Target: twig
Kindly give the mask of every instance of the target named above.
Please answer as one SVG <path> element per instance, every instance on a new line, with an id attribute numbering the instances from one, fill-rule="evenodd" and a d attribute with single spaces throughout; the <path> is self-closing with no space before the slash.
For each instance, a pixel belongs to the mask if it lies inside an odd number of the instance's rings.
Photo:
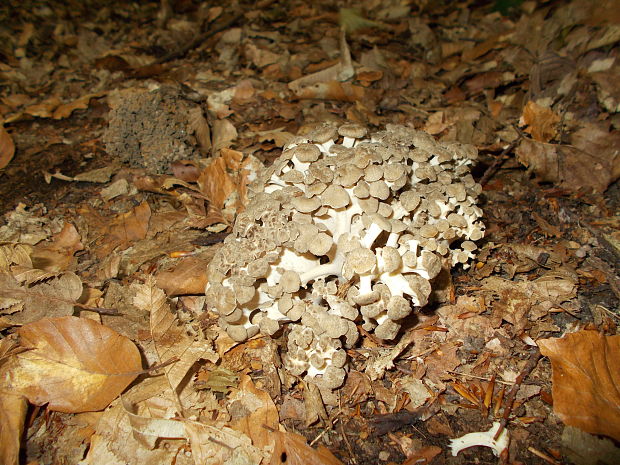
<path id="1" fill-rule="evenodd" d="M 343 422 L 341 420 L 340 425 L 341 434 L 347 447 L 351 461 L 353 464 L 357 464 L 357 461 L 354 454 L 350 443 L 346 435 Z M 339 403 L 339 409 L 338 416 L 343 413 L 342 412 L 342 399 L 339 391 L 338 399 Z"/>
<path id="2" fill-rule="evenodd" d="M 202 44 L 208 39 L 218 33 L 230 27 L 243 17 L 243 12 L 230 18 L 222 24 L 220 26 L 212 28 L 204 32 L 192 41 L 184 45 L 178 49 L 163 56 L 155 60 L 152 65 L 165 63 L 177 58 L 181 58 L 187 54 L 191 50 L 196 48 Z"/>
<path id="3" fill-rule="evenodd" d="M 509 392 L 506 401 L 506 403 L 498 431 L 494 434 L 494 440 L 497 440 L 501 434 L 507 423 L 512 410 L 517 393 L 523 381 L 533 370 L 541 357 L 541 352 L 537 349 L 531 354 L 530 358 L 522 371 L 517 377 L 514 385 Z"/>
<path id="4" fill-rule="evenodd" d="M 107 308 L 93 307 L 83 304 L 78 303 L 74 303 L 74 305 L 84 310 L 95 312 L 99 314 L 106 315 L 119 315 L 119 313 L 118 309 L 112 308 Z"/>
<path id="5" fill-rule="evenodd" d="M 347 447 L 349 454 L 351 463 L 356 464 L 357 464 L 357 461 L 354 454 L 350 443 L 346 435 L 344 428 L 343 422 L 341 420 L 340 425 L 341 434 Z"/>
<path id="6" fill-rule="evenodd" d="M 520 134 L 518 138 L 511 143 L 496 157 L 494 161 L 487 169 L 483 175 L 479 182 L 482 186 L 486 185 L 492 176 L 495 175 L 501 166 L 506 161 L 510 158 L 507 154 L 512 151 L 521 140 L 523 136 Z"/>
<path id="7" fill-rule="evenodd" d="M 165 63 L 184 56 L 191 50 L 195 49 L 202 44 L 208 39 L 216 34 L 229 28 L 243 18 L 244 13 L 239 13 L 218 26 L 205 31 L 192 41 L 184 45 L 180 48 L 161 57 L 155 60 L 152 65 Z M 278 0 L 264 0 L 256 5 L 256 8 L 263 10 Z"/>
<path id="8" fill-rule="evenodd" d="M 317 437 L 311 441 L 309 445 L 312 446 L 324 435 L 333 428 L 335 424 L 339 421 L 339 417 L 335 417 L 335 418 L 328 427 L 323 430 Z"/>
<path id="9" fill-rule="evenodd" d="M 146 370 L 144 370 L 144 373 L 148 373 L 159 370 L 167 366 L 177 362 L 181 359 L 178 359 L 180 358 L 175 356 L 168 360 L 159 364 L 154 365 L 154 366 L 149 368 Z"/>
<path id="10" fill-rule="evenodd" d="M 528 451 L 549 463 L 555 465 L 560 465 L 559 462 L 554 459 L 548 455 L 532 447 L 528 447 Z"/>
<path id="11" fill-rule="evenodd" d="M 491 381 L 492 378 L 487 377 L 483 377 L 455 371 L 451 370 L 447 370 L 448 373 L 450 373 L 461 376 L 477 379 L 485 381 Z M 515 384 L 516 383 L 512 382 L 500 380 L 495 379 L 495 383 L 503 384 L 511 386 Z"/>

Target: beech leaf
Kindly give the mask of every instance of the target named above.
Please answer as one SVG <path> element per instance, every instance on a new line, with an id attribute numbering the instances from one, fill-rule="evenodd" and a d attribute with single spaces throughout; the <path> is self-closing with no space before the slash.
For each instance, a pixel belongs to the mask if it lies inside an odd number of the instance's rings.
<path id="1" fill-rule="evenodd" d="M 180 326 L 178 321 L 167 302 L 165 293 L 157 287 L 153 276 L 148 276 L 145 284 L 136 286 L 137 292 L 134 301 L 134 305 L 142 310 L 150 311 L 150 330 L 160 362 L 164 363 L 173 358 L 178 358 L 176 362 L 165 367 L 164 371 L 173 392 L 177 395 L 183 387 L 181 384 L 188 372 L 199 359 L 207 359 L 215 363 L 219 357 L 215 354 L 206 340 L 193 337 L 187 334 L 184 328 Z"/>
<path id="2" fill-rule="evenodd" d="M 13 357 L 6 365 L 4 383 L 12 392 L 24 395 L 31 402 L 37 405 L 47 404 L 50 410 L 71 413 L 102 410 L 128 386 L 142 369 L 140 352 L 132 341 L 109 328 L 89 319 L 67 316 L 65 317 L 44 319 L 23 326 L 19 331 L 21 347 L 26 350 Z"/>
<path id="3" fill-rule="evenodd" d="M 589 433 L 606 435 L 620 441 L 620 335 L 605 336 L 595 331 L 579 331 L 560 338 L 537 340 L 542 354 L 550 358 L 553 372 L 553 391 L 554 411 L 566 425 L 577 427 Z"/>
<path id="4" fill-rule="evenodd" d="M 0 125 L 0 169 L 6 167 L 13 157 L 15 150 L 15 146 L 11 136 L 4 127 Z"/>

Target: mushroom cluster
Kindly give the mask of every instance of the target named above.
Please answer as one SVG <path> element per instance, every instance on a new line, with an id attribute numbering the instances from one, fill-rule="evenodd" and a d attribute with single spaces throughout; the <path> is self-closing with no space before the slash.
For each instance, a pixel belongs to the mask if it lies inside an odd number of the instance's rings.
<path id="1" fill-rule="evenodd" d="M 296 138 L 273 164 L 260 175 L 252 187 L 248 208 L 237 217 L 233 230 L 210 263 L 207 305 L 219 315 L 220 324 L 235 341 L 242 341 L 257 334 L 274 335 L 287 324 L 287 350 L 282 357 L 288 371 L 318 385 L 325 395 L 343 384 L 346 371 L 346 349 L 353 347 L 358 338 L 358 324 L 382 340 L 397 338 L 403 320 L 415 309 L 426 305 L 431 291 L 431 283 L 443 266 L 466 265 L 476 249 L 475 241 L 483 237 L 482 211 L 475 204 L 481 188 L 470 175 L 469 167 L 478 154 L 474 147 L 457 143 L 440 143 L 427 133 L 402 126 L 388 125 L 386 130 L 368 136 L 366 127 L 349 123 L 337 127 L 326 123 L 305 136 Z"/>

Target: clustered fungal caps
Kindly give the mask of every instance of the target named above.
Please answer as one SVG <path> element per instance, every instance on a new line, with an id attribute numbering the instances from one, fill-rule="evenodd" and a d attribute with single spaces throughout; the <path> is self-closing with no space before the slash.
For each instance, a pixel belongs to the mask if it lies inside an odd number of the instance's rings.
<path id="1" fill-rule="evenodd" d="M 242 341 L 257 334 L 274 335 L 284 325 L 288 325 L 287 350 L 283 355 L 284 365 L 290 373 L 317 384 L 323 393 L 338 387 L 344 382 L 347 358 L 345 349 L 353 347 L 358 338 L 358 324 L 382 340 L 396 339 L 403 320 L 415 309 L 427 304 L 433 280 L 444 265 L 467 264 L 476 249 L 475 241 L 483 237 L 482 211 L 475 204 L 482 187 L 470 176 L 469 167 L 478 154 L 474 147 L 457 143 L 440 143 L 427 133 L 398 125 L 388 125 L 386 130 L 367 136 L 367 128 L 357 124 L 344 124 L 338 127 L 325 124 L 288 145 L 273 165 L 262 173 L 252 187 L 249 205 L 237 218 L 233 230 L 209 265 L 209 283 L 206 289 L 208 306 L 219 315 L 220 324 L 235 341 Z"/>

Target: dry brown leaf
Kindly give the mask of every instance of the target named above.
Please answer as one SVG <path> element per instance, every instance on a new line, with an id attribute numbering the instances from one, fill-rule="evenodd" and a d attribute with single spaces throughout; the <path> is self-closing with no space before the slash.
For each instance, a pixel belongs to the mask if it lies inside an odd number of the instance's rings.
<path id="1" fill-rule="evenodd" d="M 607 336 L 595 331 L 579 331 L 560 338 L 550 338 L 537 341 L 542 354 L 550 358 L 553 372 L 553 399 L 554 411 L 566 425 L 575 426 L 589 433 L 606 435 L 620 441 L 620 335 Z"/>
<path id="2" fill-rule="evenodd" d="M 524 131 L 531 134 L 534 139 L 539 142 L 548 142 L 554 138 L 557 134 L 557 125 L 560 120 L 560 116 L 554 113 L 552 109 L 538 105 L 538 104 L 532 101 L 528 101 L 523 110 L 522 120 L 528 126 Z"/>
<path id="3" fill-rule="evenodd" d="M 85 95 L 71 102 L 64 104 L 62 104 L 55 108 L 52 114 L 52 118 L 57 120 L 66 118 L 70 116 L 72 112 L 78 109 L 87 109 L 89 105 L 91 99 L 95 98 L 99 98 L 106 95 L 106 92 L 99 92 Z"/>
<path id="4" fill-rule="evenodd" d="M 496 71 L 491 71 L 487 72 L 479 73 L 473 77 L 464 82 L 469 94 L 476 94 L 486 89 L 494 89 L 501 85 L 505 80 L 506 78 L 503 73 Z"/>
<path id="5" fill-rule="evenodd" d="M 204 293 L 207 282 L 207 268 L 208 262 L 201 258 L 195 257 L 185 257 L 178 262 L 172 269 L 157 273 L 157 285 L 165 291 L 167 295 L 171 297 L 180 295 L 197 294 Z"/>
<path id="6" fill-rule="evenodd" d="M 153 276 L 148 276 L 145 284 L 136 286 L 137 290 L 133 303 L 137 308 L 150 312 L 150 329 L 152 337 L 160 362 L 164 363 L 174 358 L 179 359 L 163 369 L 176 400 L 182 387 L 181 383 L 187 376 L 188 372 L 199 359 L 207 359 L 214 363 L 220 358 L 215 354 L 206 340 L 202 339 L 197 339 L 187 334 L 185 329 L 179 325 L 176 316 L 171 310 L 167 302 L 165 293 L 157 287 Z"/>
<path id="7" fill-rule="evenodd" d="M 173 439 L 184 439 L 186 436 L 183 423 L 176 419 L 164 418 L 157 418 L 149 416 L 145 416 L 133 413 L 134 405 L 128 399 L 122 398 L 121 403 L 129 420 L 134 438 L 143 446 L 150 450 L 154 449 L 158 440 L 162 438 Z"/>
<path id="8" fill-rule="evenodd" d="M 4 272 L 8 272 L 11 266 L 16 265 L 27 267 L 32 267 L 32 262 L 30 255 L 32 252 L 32 247 L 26 244 L 5 244 L 0 246 L 0 271 Z"/>
<path id="9" fill-rule="evenodd" d="M 306 444 L 306 439 L 302 436 L 294 433 L 277 431 L 273 433 L 276 438 L 276 446 L 269 465 L 343 465 L 343 463 L 334 456 L 328 449 L 323 446 L 314 449 Z"/>
<path id="10" fill-rule="evenodd" d="M 31 105 L 24 109 L 24 114 L 36 117 L 47 118 L 51 117 L 54 111 L 61 103 L 60 97 L 55 96 L 51 96 L 39 104 L 35 104 Z"/>
<path id="11" fill-rule="evenodd" d="M 30 323 L 45 317 L 57 317 L 71 315 L 74 310 L 74 306 L 81 295 L 83 287 L 80 278 L 73 273 L 68 272 L 42 282 L 37 282 L 33 284 L 27 284 L 32 276 L 22 275 L 27 281 L 19 283 L 14 276 L 0 272 L 0 313 L 11 313 L 7 318 L 12 324 L 23 324 Z M 11 306 L 20 306 L 21 313 L 15 313 Z M 43 277 L 38 275 L 38 279 Z"/>
<path id="12" fill-rule="evenodd" d="M 221 148 L 228 148 L 231 142 L 237 138 L 238 134 L 234 125 L 228 119 L 218 119 L 213 123 L 212 132 L 212 155 L 215 155 Z"/>
<path id="13" fill-rule="evenodd" d="M 230 405 L 229 410 L 234 419 L 231 424 L 232 428 L 249 436 L 252 440 L 254 446 L 264 450 L 273 445 L 274 439 L 271 431 L 279 429 L 279 416 L 275 404 L 267 392 L 257 389 L 250 377 L 246 374 L 242 374 L 239 387 L 232 392 L 229 397 L 230 401 Z"/>
<path id="14" fill-rule="evenodd" d="M 371 92 L 363 87 L 354 85 L 347 82 L 330 81 L 326 82 L 320 82 L 313 85 L 304 87 L 295 92 L 296 97 L 300 99 L 309 99 L 332 100 L 347 102 L 363 101 L 371 95 Z"/>
<path id="15" fill-rule="evenodd" d="M 125 465 L 129 463 L 142 464 L 186 464 L 190 461 L 183 454 L 179 457 L 177 448 L 184 445 L 184 440 L 177 440 L 176 447 L 169 447 L 171 442 L 157 435 L 178 435 L 178 427 L 183 425 L 179 422 L 159 424 L 150 424 L 151 416 L 142 416 L 150 413 L 145 404 L 158 397 L 165 388 L 167 382 L 161 377 L 152 377 L 142 381 L 125 393 L 122 400 L 115 401 L 110 408 L 105 410 L 96 426 L 96 432 L 91 438 L 91 442 L 87 457 L 83 460 L 83 465 Z M 156 442 L 159 437 L 158 447 L 150 450 L 145 444 Z M 157 427 L 149 430 L 150 425 Z"/>
<path id="16" fill-rule="evenodd" d="M 35 246 L 31 256 L 35 267 L 42 270 L 57 272 L 68 270 L 73 268 L 76 262 L 74 255 L 76 252 L 84 249 L 79 233 L 71 223 L 65 223 L 62 230 L 53 236 L 50 242 L 40 243 Z"/>
<path id="17" fill-rule="evenodd" d="M 252 445 L 250 438 L 244 434 L 222 425 L 223 424 L 209 425 L 193 421 L 186 420 L 184 423 L 187 435 L 191 444 L 193 457 L 196 464 L 207 465 L 219 465 L 226 463 L 260 464 L 264 457 L 260 450 Z"/>
<path id="18" fill-rule="evenodd" d="M 226 169 L 226 160 L 222 157 L 217 157 L 202 171 L 197 182 L 200 187 L 200 191 L 208 198 L 211 205 L 218 209 L 222 209 L 225 201 L 236 188 L 235 180 L 229 175 Z"/>
<path id="19" fill-rule="evenodd" d="M 201 108 L 199 107 L 194 107 L 189 110 L 188 115 L 188 126 L 193 132 L 198 142 L 203 155 L 208 155 L 210 152 L 212 147 L 211 142 L 211 131 L 208 122 L 205 117 Z"/>
<path id="20" fill-rule="evenodd" d="M 23 394 L 31 402 L 37 405 L 47 404 L 50 410 L 73 413 L 102 410 L 127 387 L 142 369 L 140 352 L 130 340 L 110 329 L 92 320 L 69 316 L 58 318 L 46 318 L 24 326 L 19 331 L 21 347 L 27 350 L 10 359 L 3 368 L 5 387 L 15 393 Z"/>
<path id="21" fill-rule="evenodd" d="M 182 180 L 189 183 L 196 182 L 198 178 L 200 173 L 200 169 L 198 165 L 195 161 L 187 160 L 180 161 L 175 161 L 171 163 L 171 169 L 175 178 Z"/>
<path id="22" fill-rule="evenodd" d="M 437 446 L 427 446 L 415 451 L 412 455 L 409 455 L 402 465 L 422 465 L 431 463 L 436 456 L 442 452 L 441 448 Z"/>
<path id="23" fill-rule="evenodd" d="M 1 124 L 0 127 L 0 169 L 6 167 L 13 157 L 15 152 L 15 146 L 13 140 L 11 136 Z"/>
<path id="24" fill-rule="evenodd" d="M 595 124 L 591 123 L 585 123 L 582 128 L 571 134 L 570 139 L 571 144 L 583 151 L 597 158 L 600 162 L 609 172 L 610 177 L 609 182 L 613 182 L 620 178 L 620 131 L 609 129 L 606 124 L 602 123 Z"/>
<path id="25" fill-rule="evenodd" d="M 117 248 L 123 250 L 129 247 L 135 241 L 145 238 L 148 230 L 151 210 L 147 202 L 143 202 L 130 211 L 119 215 L 108 223 L 104 236 L 104 242 L 94 251 L 99 259 L 110 255 L 113 250 Z"/>
<path id="26" fill-rule="evenodd" d="M 234 91 L 233 102 L 237 104 L 242 105 L 248 103 L 254 99 L 256 92 L 251 80 L 247 79 L 243 79 L 235 86 Z"/>
<path id="27" fill-rule="evenodd" d="M 560 187 L 575 191 L 582 189 L 604 192 L 608 185 L 614 180 L 614 176 L 617 171 L 613 166 L 619 161 L 600 158 L 601 154 L 596 154 L 595 152 L 587 153 L 572 146 L 542 143 L 533 140 L 523 139 L 516 150 L 517 158 L 524 166 L 533 171 L 541 182 L 550 182 L 558 184 Z"/>
<path id="28" fill-rule="evenodd" d="M 472 61 L 484 55 L 493 49 L 499 46 L 501 42 L 500 43 L 501 36 L 497 35 L 489 38 L 483 42 L 476 45 L 463 51 L 461 57 L 463 61 L 467 62 Z"/>
<path id="29" fill-rule="evenodd" d="M 19 465 L 19 454 L 21 439 L 23 433 L 27 407 L 26 399 L 21 395 L 4 390 L 0 390 L 0 462 L 4 465 Z"/>
<path id="30" fill-rule="evenodd" d="M 105 183 L 109 182 L 112 176 L 118 171 L 118 166 L 109 165 L 104 167 L 90 170 L 80 173 L 73 177 L 73 181 L 83 182 L 100 183 Z"/>

